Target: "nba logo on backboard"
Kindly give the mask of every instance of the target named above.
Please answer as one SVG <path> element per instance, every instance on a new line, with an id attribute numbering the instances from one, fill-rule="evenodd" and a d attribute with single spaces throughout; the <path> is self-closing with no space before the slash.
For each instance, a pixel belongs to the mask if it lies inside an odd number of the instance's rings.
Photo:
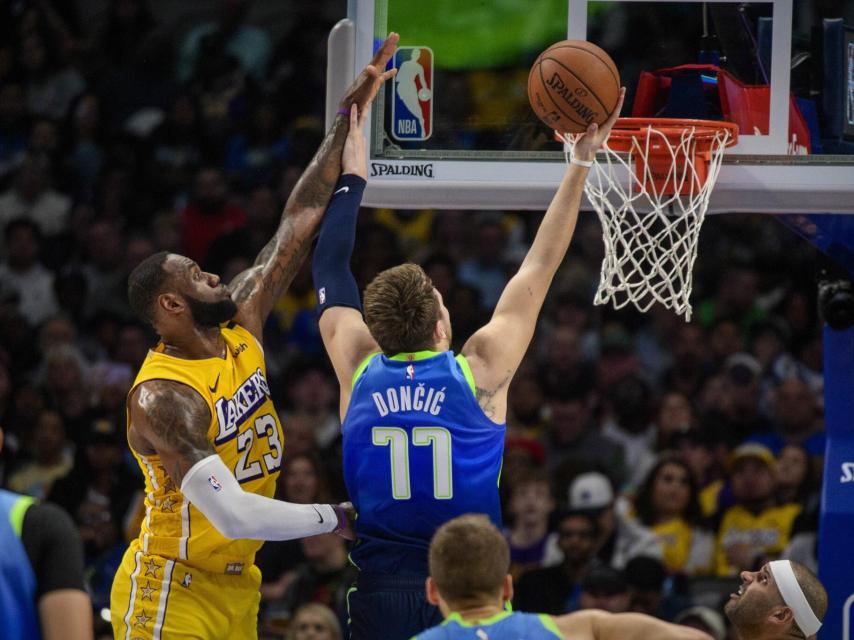
<path id="1" fill-rule="evenodd" d="M 432 135 L 433 95 L 433 51 L 427 47 L 399 47 L 395 53 L 394 66 L 399 70 L 393 80 L 394 84 L 392 102 L 392 120 L 391 135 L 396 139 L 402 141 L 416 141 L 429 139 Z"/>

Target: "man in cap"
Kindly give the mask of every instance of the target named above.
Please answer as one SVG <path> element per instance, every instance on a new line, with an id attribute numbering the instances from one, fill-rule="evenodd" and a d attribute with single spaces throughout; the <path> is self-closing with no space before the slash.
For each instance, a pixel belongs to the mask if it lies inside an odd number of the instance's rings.
<path id="1" fill-rule="evenodd" d="M 596 518 L 598 530 L 596 545 L 598 557 L 605 564 L 621 569 L 632 558 L 640 555 L 661 558 L 661 549 L 655 536 L 649 529 L 641 525 L 634 519 L 626 518 L 628 504 L 615 500 L 612 485 L 606 476 L 597 472 L 589 472 L 578 475 L 573 481 L 568 490 L 569 508 L 574 511 L 584 511 L 592 514 Z"/>
<path id="2" fill-rule="evenodd" d="M 774 499 L 775 479 L 774 473 L 775 459 L 770 450 L 756 443 L 745 443 L 736 448 L 730 461 L 732 491 L 736 503 L 724 512 L 718 530 L 716 549 L 716 574 L 721 577 L 736 576 L 741 569 L 753 569 L 766 560 L 777 558 L 789 542 L 793 522 L 801 510 L 801 506 L 793 503 L 778 506 Z"/>

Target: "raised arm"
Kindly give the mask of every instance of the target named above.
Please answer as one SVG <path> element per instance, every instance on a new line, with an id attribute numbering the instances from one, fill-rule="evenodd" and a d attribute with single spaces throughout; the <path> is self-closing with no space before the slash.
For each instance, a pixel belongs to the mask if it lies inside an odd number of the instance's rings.
<path id="1" fill-rule="evenodd" d="M 349 126 L 349 118 L 339 113 L 317 152 L 290 195 L 283 211 L 279 227 L 273 237 L 258 255 L 252 267 L 237 276 L 229 286 L 239 311 L 234 320 L 244 326 L 260 340 L 264 323 L 275 302 L 293 279 L 309 249 L 340 173 L 342 151 Z M 384 71 L 397 46 L 398 36 L 392 32 L 378 50 L 372 61 L 355 80 L 339 104 L 343 110 L 355 103 L 361 112 L 368 107 L 382 84 L 394 75 L 395 70 Z"/>
<path id="2" fill-rule="evenodd" d="M 612 614 L 597 610 L 587 610 L 553 618 L 556 624 L 565 637 L 579 640 L 712 640 L 708 634 L 693 628 L 669 623 L 644 614 L 632 613 Z"/>
<path id="3" fill-rule="evenodd" d="M 346 533 L 347 521 L 343 509 L 329 505 L 299 505 L 276 500 L 244 491 L 233 474 L 214 449 L 207 436 L 211 417 L 207 404 L 193 389 L 180 383 L 163 380 L 153 380 L 141 384 L 134 392 L 129 403 L 131 425 L 128 437 L 136 450 L 156 453 L 169 476 L 187 497 L 223 536 L 232 539 L 286 540 L 336 531 Z M 237 446 L 236 439 L 225 446 Z"/>
<path id="4" fill-rule="evenodd" d="M 364 127 L 369 114 L 367 110 L 358 114 L 355 107 L 351 107 L 349 132 L 342 155 L 342 175 L 328 207 L 314 252 L 312 267 L 314 282 L 318 297 L 319 325 L 322 339 L 339 381 L 341 397 L 340 408 L 342 419 L 348 405 L 354 371 L 366 356 L 379 350 L 362 317 L 360 293 L 350 268 L 351 257 L 355 240 L 356 221 L 367 176 Z"/>
<path id="5" fill-rule="evenodd" d="M 468 360 L 476 382 L 478 399 L 486 414 L 499 423 L 504 421 L 506 410 L 506 395 L 510 380 L 524 357 L 534 332 L 538 316 L 552 280 L 565 255 L 574 232 L 588 167 L 575 163 L 591 161 L 600 145 L 605 141 L 620 112 L 624 93 L 621 89 L 620 99 L 612 115 L 601 128 L 591 125 L 575 146 L 573 156 L 559 187 L 542 221 L 532 244 L 518 271 L 505 287 L 489 323 L 475 333 L 465 344 L 462 351 Z"/>

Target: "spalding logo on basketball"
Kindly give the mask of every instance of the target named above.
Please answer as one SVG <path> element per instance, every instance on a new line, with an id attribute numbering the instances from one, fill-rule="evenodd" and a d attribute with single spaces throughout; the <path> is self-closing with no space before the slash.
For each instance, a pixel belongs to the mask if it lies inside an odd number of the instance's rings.
<path id="1" fill-rule="evenodd" d="M 597 46 L 582 40 L 566 40 L 554 44 L 544 51 L 533 64 L 528 78 L 528 94 L 531 107 L 539 118 L 549 127 L 563 133 L 579 133 L 585 131 L 589 124 L 605 122 L 615 107 L 619 98 L 620 82 L 619 74 L 613 61 L 607 53 Z"/>

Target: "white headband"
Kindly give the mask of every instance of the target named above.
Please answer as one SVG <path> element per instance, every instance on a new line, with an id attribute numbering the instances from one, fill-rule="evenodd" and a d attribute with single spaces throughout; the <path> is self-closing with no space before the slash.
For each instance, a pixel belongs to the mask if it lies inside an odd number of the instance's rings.
<path id="1" fill-rule="evenodd" d="M 795 576 L 793 569 L 789 560 L 778 560 L 767 563 L 772 574 L 785 604 L 791 608 L 797 625 L 807 638 L 811 637 L 819 630 L 822 625 L 811 608 Z"/>

